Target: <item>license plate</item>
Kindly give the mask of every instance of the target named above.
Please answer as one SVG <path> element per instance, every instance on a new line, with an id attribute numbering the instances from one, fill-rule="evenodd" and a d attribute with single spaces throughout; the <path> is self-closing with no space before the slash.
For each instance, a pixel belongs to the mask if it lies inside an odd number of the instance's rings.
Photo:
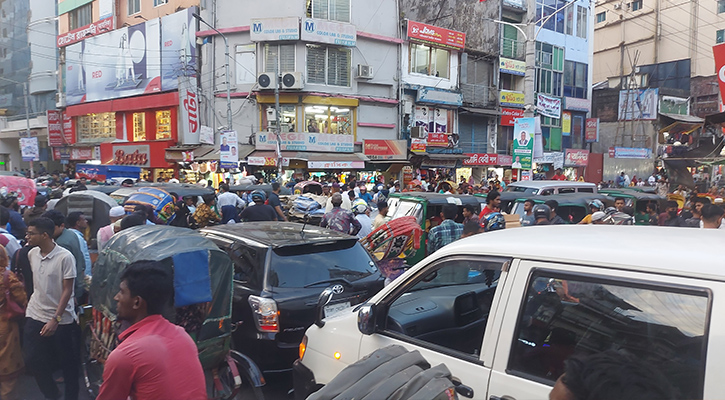
<path id="1" fill-rule="evenodd" d="M 324 309 L 325 318 L 331 317 L 336 315 L 343 311 L 351 306 L 350 302 L 342 302 L 344 303 L 339 303 L 325 306 Z"/>

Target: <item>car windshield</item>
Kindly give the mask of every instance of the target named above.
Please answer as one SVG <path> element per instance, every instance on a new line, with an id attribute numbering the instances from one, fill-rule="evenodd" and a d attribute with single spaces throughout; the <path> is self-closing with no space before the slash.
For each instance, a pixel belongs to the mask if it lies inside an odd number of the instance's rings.
<path id="1" fill-rule="evenodd" d="M 510 185 L 504 190 L 507 192 L 514 192 L 528 194 L 533 195 L 537 193 L 538 189 L 536 188 L 531 188 L 522 186 L 518 186 Z"/>
<path id="2" fill-rule="evenodd" d="M 315 244 L 280 248 L 272 251 L 271 262 L 267 282 L 271 287 L 280 288 L 298 288 L 308 286 L 314 286 L 317 282 L 321 286 L 327 286 L 331 283 L 339 283 L 352 282 L 369 276 L 378 270 L 375 263 L 369 254 L 356 240 L 346 240 L 333 243 Z"/>
<path id="3" fill-rule="evenodd" d="M 398 218 L 405 216 L 415 216 L 420 224 L 422 221 L 422 205 L 418 202 L 402 200 L 397 205 L 396 209 L 392 213 L 389 209 L 388 215 L 390 220 Z"/>

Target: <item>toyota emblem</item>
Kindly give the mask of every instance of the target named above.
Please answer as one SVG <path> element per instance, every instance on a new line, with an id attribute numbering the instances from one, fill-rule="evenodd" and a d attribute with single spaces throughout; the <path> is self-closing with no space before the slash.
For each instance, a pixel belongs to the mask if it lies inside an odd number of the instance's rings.
<path id="1" fill-rule="evenodd" d="M 335 294 L 339 294 L 343 293 L 344 289 L 345 288 L 341 285 L 340 284 L 332 286 L 332 292 Z"/>

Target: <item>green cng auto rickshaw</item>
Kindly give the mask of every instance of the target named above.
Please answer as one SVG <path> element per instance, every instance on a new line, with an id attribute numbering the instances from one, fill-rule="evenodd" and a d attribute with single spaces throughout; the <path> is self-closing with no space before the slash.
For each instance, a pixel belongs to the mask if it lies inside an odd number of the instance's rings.
<path id="1" fill-rule="evenodd" d="M 228 255 L 212 242 L 195 231 L 183 228 L 159 225 L 132 227 L 115 234 L 101 252 L 95 265 L 90 292 L 91 304 L 84 311 L 87 322 L 83 328 L 83 369 L 86 386 L 91 397 L 95 398 L 102 382 L 103 364 L 118 343 L 118 335 L 123 325 L 117 320 L 115 295 L 119 290 L 120 278 L 127 265 L 140 260 L 161 261 L 174 276 L 174 307 L 163 314 L 168 320 L 184 328 L 197 345 L 200 361 L 207 378 L 207 392 L 209 399 L 240 399 L 241 393 L 251 391 L 256 399 L 263 399 L 261 387 L 265 384 L 261 372 L 251 359 L 240 353 L 230 349 L 232 332 L 235 327 L 232 321 L 233 265 Z"/>

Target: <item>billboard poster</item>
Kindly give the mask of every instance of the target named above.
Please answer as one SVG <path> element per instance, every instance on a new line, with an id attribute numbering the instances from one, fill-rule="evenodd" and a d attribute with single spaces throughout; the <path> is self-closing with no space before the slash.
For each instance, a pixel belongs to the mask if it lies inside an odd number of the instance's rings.
<path id="1" fill-rule="evenodd" d="M 445 109 L 436 108 L 433 113 L 434 132 L 443 133 L 447 132 L 447 113 Z"/>
<path id="2" fill-rule="evenodd" d="M 429 107 L 425 106 L 415 106 L 414 126 L 419 127 L 423 127 L 426 133 L 435 131 L 434 130 L 432 119 L 430 114 L 432 111 Z"/>
<path id="3" fill-rule="evenodd" d="M 562 135 L 565 136 L 569 136 L 571 135 L 571 131 L 572 115 L 570 112 L 563 112 L 562 115 Z"/>
<path id="4" fill-rule="evenodd" d="M 283 18 L 277 18 L 251 19 L 250 40 L 254 42 L 290 40 L 299 40 L 300 36 L 300 25 L 298 17 L 287 17 Z"/>
<path id="5" fill-rule="evenodd" d="M 652 120 L 657 119 L 659 91 L 658 88 L 642 89 L 622 90 L 619 94 L 619 101 L 618 120 L 632 120 L 637 119 Z"/>
<path id="6" fill-rule="evenodd" d="M 197 81 L 195 77 L 179 77 L 179 106 L 181 130 L 181 135 L 180 140 L 182 144 L 200 144 L 200 132 L 199 103 L 197 89 Z"/>
<path id="7" fill-rule="evenodd" d="M 238 152 L 237 131 L 222 131 L 220 134 L 220 168 L 237 168 L 239 159 L 238 156 Z"/>
<path id="8" fill-rule="evenodd" d="M 333 152 L 350 153 L 354 152 L 354 139 L 353 135 L 315 133 L 297 132 L 283 132 L 279 134 L 280 138 L 280 150 L 293 151 L 310 151 Z M 277 135 L 269 132 L 257 132 L 256 150 L 277 150 Z"/>
<path id="9" fill-rule="evenodd" d="M 537 109 L 538 113 L 544 116 L 557 119 L 561 118 L 561 113 L 562 103 L 561 99 L 554 97 L 549 96 L 542 94 L 537 94 Z"/>
<path id="10" fill-rule="evenodd" d="M 214 132 L 212 128 L 207 126 L 202 125 L 200 128 L 200 138 L 199 136 L 200 143 L 209 144 L 214 145 Z"/>
<path id="11" fill-rule="evenodd" d="M 564 165 L 574 167 L 586 167 L 588 164 L 588 159 L 589 151 L 584 149 L 566 149 L 564 160 Z"/>
<path id="12" fill-rule="evenodd" d="M 196 23 L 192 15 L 194 12 L 198 12 L 197 7 L 191 7 L 181 11 L 161 18 L 161 41 L 162 45 L 161 54 L 161 87 L 163 91 L 173 90 L 177 88 L 179 76 L 196 76 Z"/>
<path id="13" fill-rule="evenodd" d="M 63 146 L 63 132 L 60 111 L 56 110 L 47 110 L 48 130 L 48 143 L 50 147 L 56 147 Z"/>
<path id="14" fill-rule="evenodd" d="M 19 139 L 22 161 L 40 161 L 39 154 L 38 137 L 24 137 Z"/>
<path id="15" fill-rule="evenodd" d="M 532 169 L 532 164 L 535 127 L 535 118 L 519 118 L 515 121 L 514 130 L 513 157 L 512 168 L 517 169 Z"/>
<path id="16" fill-rule="evenodd" d="M 68 105 L 159 92 L 161 88 L 160 75 L 161 66 L 160 35 L 160 22 L 158 18 L 138 25 L 122 28 L 100 35 L 88 38 L 79 43 L 68 46 L 66 50 L 66 99 Z"/>
<path id="17" fill-rule="evenodd" d="M 589 143 L 599 142 L 599 118 L 586 118 L 585 135 L 585 142 Z"/>
<path id="18" fill-rule="evenodd" d="M 519 109 L 501 108 L 501 126 L 514 126 L 515 119 L 519 118 L 524 117 L 524 110 Z"/>
<path id="19" fill-rule="evenodd" d="M 426 139 L 424 138 L 411 138 L 411 152 L 417 153 L 426 152 Z"/>
<path id="20" fill-rule="evenodd" d="M 301 33 L 301 40 L 306 41 L 331 44 L 354 47 L 356 46 L 357 33 L 355 25 L 347 23 L 332 21 L 324 19 L 307 18 L 302 21 L 303 29 Z"/>
<path id="21" fill-rule="evenodd" d="M 713 51 L 719 86 L 721 95 L 721 99 L 725 99 L 725 43 L 721 43 L 713 47 Z"/>

